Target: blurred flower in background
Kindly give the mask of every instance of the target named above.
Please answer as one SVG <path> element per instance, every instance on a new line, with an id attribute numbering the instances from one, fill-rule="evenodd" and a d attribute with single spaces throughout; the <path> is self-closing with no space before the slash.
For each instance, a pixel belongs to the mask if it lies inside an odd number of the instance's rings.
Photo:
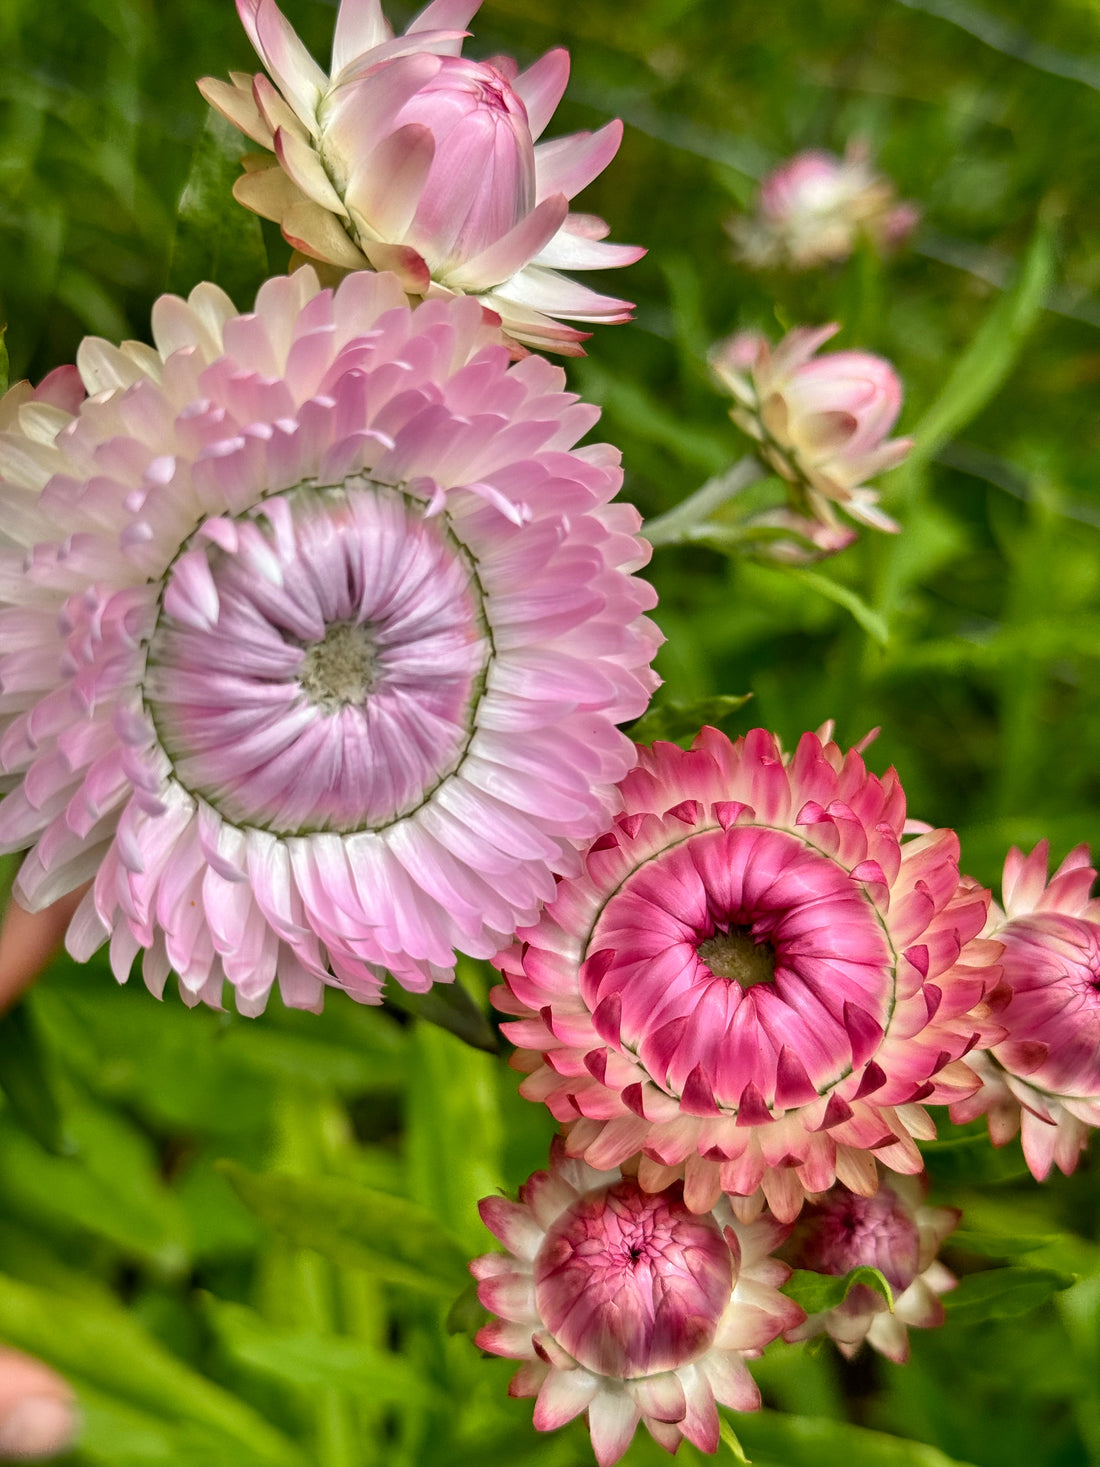
<path id="1" fill-rule="evenodd" d="M 74 1392 L 65 1380 L 39 1361 L 17 1351 L 0 1346 L 0 1461 L 39 1461 L 52 1458 L 70 1448 L 76 1433 L 79 1419 Z"/>
<path id="2" fill-rule="evenodd" d="M 943 1103 L 973 1093 L 979 1082 L 963 1055 L 1000 1033 L 983 1001 L 999 980 L 999 944 L 980 939 L 991 895 L 958 871 L 958 837 L 945 828 L 906 839 L 905 793 L 893 769 L 880 778 L 868 771 L 858 750 L 842 751 L 828 730 L 805 734 L 791 756 L 760 728 L 734 742 L 708 727 L 686 751 L 665 742 L 639 750 L 639 765 L 622 781 L 623 814 L 588 850 L 582 875 L 562 881 L 540 920 L 494 960 L 506 981 L 492 993 L 497 1007 L 518 1017 L 502 1029 L 519 1049 L 512 1063 L 527 1073 L 520 1093 L 545 1103 L 567 1128 L 567 1149 L 597 1167 L 618 1166 L 640 1150 L 639 1183 L 656 1192 L 682 1177 L 688 1207 L 706 1213 L 725 1191 L 742 1217 L 767 1206 L 783 1222 L 798 1216 L 805 1194 L 825 1191 L 838 1179 L 863 1196 L 878 1186 L 877 1161 L 904 1173 L 923 1170 L 915 1139 L 930 1139 L 936 1130 L 921 1102 Z"/>
<path id="3" fill-rule="evenodd" d="M 795 327 L 773 348 L 759 332 L 740 332 L 720 343 L 711 354 L 711 366 L 719 381 L 736 401 L 730 413 L 735 423 L 758 444 L 760 457 L 791 486 L 792 511 L 834 531 L 839 528 L 837 508 L 860 523 L 882 530 L 895 532 L 900 527 L 877 506 L 878 495 L 865 481 L 901 463 L 913 444 L 908 438 L 887 439 L 901 409 L 902 387 L 894 368 L 884 358 L 862 351 L 831 352 L 815 358 L 814 353 L 841 328 L 835 324 L 817 328 Z"/>
<path id="4" fill-rule="evenodd" d="M 309 268 L 266 282 L 247 316 L 213 285 L 156 304 L 153 347 L 85 340 L 77 363 L 89 397 L 78 408 L 19 397 L 14 424 L 0 436 L 0 505 L 13 547 L 0 551 L 3 711 L 0 841 L 9 853 L 30 848 L 15 884 L 19 901 L 36 910 L 95 877 L 68 930 L 69 951 L 83 960 L 106 940 L 120 981 L 141 950 L 146 983 L 159 994 L 173 969 L 189 1002 L 219 1003 L 227 979 L 243 1013 L 261 1011 L 275 981 L 289 1005 L 319 1006 L 326 982 L 376 1003 L 386 971 L 413 990 L 450 978 L 456 950 L 488 958 L 579 863 L 576 847 L 603 829 L 635 749 L 615 725 L 642 713 L 654 685 L 653 589 L 630 573 L 649 557 L 635 509 L 609 503 L 622 482 L 615 449 L 573 446 L 598 415 L 564 390 L 564 373 L 536 356 L 515 364 L 473 300 L 434 300 L 411 310 L 395 276 L 362 272 L 324 292 Z"/>
<path id="5" fill-rule="evenodd" d="M 540 1431 L 558 1428 L 585 1410 L 599 1467 L 611 1467 L 626 1451 L 640 1421 L 670 1453 L 686 1438 L 706 1453 L 718 1450 L 719 1422 L 715 1401 L 740 1412 L 758 1409 L 761 1396 L 744 1363 L 804 1316 L 799 1306 L 778 1292 L 790 1268 L 770 1255 L 788 1232 L 771 1217 L 740 1224 L 725 1200 L 700 1215 L 686 1208 L 680 1185 L 651 1194 L 618 1169 L 598 1170 L 567 1156 L 557 1140 L 548 1171 L 535 1173 L 521 1188 L 518 1203 L 496 1196 L 480 1203 L 481 1218 L 509 1252 L 488 1254 L 471 1263 L 482 1304 L 500 1317 L 478 1331 L 477 1343 L 487 1351 L 525 1362 L 509 1386 L 513 1396 L 537 1396 L 533 1422 Z"/>
<path id="6" fill-rule="evenodd" d="M 909 1357 L 908 1326 L 925 1328 L 942 1325 L 946 1316 L 939 1296 L 956 1286 L 954 1277 L 937 1258 L 939 1247 L 959 1222 L 958 1209 L 927 1206 L 923 1200 L 928 1189 L 927 1178 L 882 1172 L 877 1192 L 871 1197 L 857 1196 L 840 1184 L 808 1202 L 780 1253 L 793 1267 L 829 1275 L 844 1275 L 861 1266 L 879 1270 L 894 1294 L 892 1308 L 883 1294 L 867 1283 L 854 1283 L 840 1305 L 811 1315 L 786 1333 L 787 1341 L 798 1341 L 827 1333 L 850 1359 L 865 1341 L 898 1365 Z"/>
<path id="7" fill-rule="evenodd" d="M 780 267 L 803 270 L 845 261 L 863 239 L 881 254 L 901 246 L 917 225 L 920 215 L 914 204 L 898 201 L 893 183 L 874 169 L 865 143 L 851 142 L 843 157 L 819 149 L 798 153 L 763 178 L 754 214 L 737 216 L 727 225 L 741 262 L 753 269 Z"/>
<path id="8" fill-rule="evenodd" d="M 603 243 L 608 227 L 594 216 L 570 212 L 569 201 L 606 167 L 620 146 L 622 123 L 536 145 L 566 87 L 570 61 L 564 49 L 551 51 L 523 73 L 509 57 L 481 63 L 460 56 L 465 28 L 481 0 L 434 0 L 396 40 L 376 0 L 344 0 L 337 19 L 330 76 L 315 63 L 272 0 L 237 0 L 242 23 L 272 78 L 236 73 L 230 84 L 209 78 L 200 84 L 208 101 L 276 158 L 253 157 L 234 191 L 241 204 L 280 224 L 286 239 L 306 256 L 348 271 L 372 267 L 396 271 L 410 295 L 474 294 L 499 317 L 509 337 L 532 347 L 576 355 L 587 333 L 562 324 L 558 317 L 584 322 L 628 321 L 630 303 L 597 293 L 558 274 L 558 269 L 604 269 L 633 263 L 645 250 Z"/>
<path id="9" fill-rule="evenodd" d="M 987 931 L 1004 945 L 1004 981 L 1009 997 L 999 1016 L 1008 1034 L 1003 1041 L 978 1058 L 983 1088 L 952 1108 L 952 1118 L 960 1123 L 986 1113 L 993 1144 L 1003 1145 L 1020 1132 L 1025 1159 L 1036 1179 L 1045 1180 L 1054 1164 L 1066 1175 L 1073 1171 L 1094 1127 L 1100 1124 L 1100 901 L 1090 896 L 1096 876 L 1085 845 L 1072 850 L 1048 882 L 1049 843 L 1042 840 L 1026 858 L 1018 848 L 1010 850 L 1003 870 L 1003 908 L 993 908 Z"/>

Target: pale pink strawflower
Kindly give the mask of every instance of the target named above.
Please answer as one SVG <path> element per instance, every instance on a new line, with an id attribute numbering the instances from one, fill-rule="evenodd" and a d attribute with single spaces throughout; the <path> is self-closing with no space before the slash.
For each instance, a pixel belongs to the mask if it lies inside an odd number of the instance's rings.
<path id="1" fill-rule="evenodd" d="M 716 1401 L 739 1412 L 758 1409 L 761 1396 L 744 1363 L 805 1316 L 799 1306 L 778 1292 L 791 1270 L 771 1255 L 788 1231 L 769 1217 L 741 1224 L 723 1199 L 702 1215 L 686 1208 L 678 1184 L 656 1193 L 641 1190 L 636 1179 L 616 1169 L 598 1170 L 567 1156 L 557 1140 L 548 1171 L 536 1173 L 522 1186 L 518 1203 L 495 1196 L 480 1203 L 481 1218 L 509 1252 L 485 1255 L 471 1263 L 482 1305 L 500 1317 L 481 1329 L 475 1340 L 486 1351 L 525 1362 L 511 1382 L 510 1395 L 536 1398 L 533 1423 L 539 1431 L 556 1429 L 585 1411 L 599 1467 L 611 1467 L 627 1450 L 639 1422 L 671 1453 L 685 1437 L 703 1451 L 714 1452 L 720 1443 Z"/>
<path id="2" fill-rule="evenodd" d="M 831 528 L 838 528 L 837 508 L 861 524 L 894 533 L 900 527 L 879 508 L 877 492 L 866 481 L 902 462 L 912 446 L 911 438 L 887 439 L 901 409 L 902 385 L 889 361 L 862 351 L 831 352 L 815 358 L 815 351 L 841 328 L 833 324 L 820 328 L 793 328 L 774 349 L 760 333 L 742 331 L 716 346 L 710 363 L 720 382 L 736 401 L 730 416 L 756 443 L 764 461 L 790 484 L 794 509 Z"/>
<path id="3" fill-rule="evenodd" d="M 603 445 L 573 448 L 598 414 L 565 391 L 563 372 L 535 356 L 514 365 L 472 299 L 409 305 L 393 275 L 357 273 L 329 292 L 308 268 L 266 283 L 244 316 L 211 284 L 154 306 L 154 347 L 86 340 L 77 360 L 89 396 L 79 409 L 28 401 L 0 442 L 2 520 L 17 549 L 0 552 L 0 766 L 10 791 L 0 805 L 0 843 L 7 852 L 30 848 L 16 884 L 19 900 L 35 911 L 94 876 L 67 935 L 70 952 L 83 960 L 109 937 L 115 974 L 122 980 L 141 949 L 145 981 L 158 993 L 173 968 L 188 999 L 218 1003 L 227 978 L 242 1012 L 258 1012 L 276 980 L 289 1004 L 316 1006 L 326 982 L 376 1002 L 386 970 L 414 990 L 451 977 L 455 950 L 486 958 L 579 866 L 575 846 L 603 828 L 635 750 L 614 725 L 643 711 L 655 680 L 648 667 L 660 635 L 642 613 L 656 598 L 631 572 L 648 558 L 633 508 L 609 503 L 620 483 L 617 452 Z"/>
<path id="4" fill-rule="evenodd" d="M 797 154 L 769 173 L 761 183 L 755 214 L 737 217 L 728 226 L 742 262 L 752 268 L 785 267 L 801 271 L 846 260 L 864 239 L 879 253 L 886 253 L 904 243 L 920 219 L 914 205 L 898 201 L 893 184 L 872 166 L 866 146 L 853 142 L 842 157 L 823 150 L 808 150 Z"/>
<path id="5" fill-rule="evenodd" d="M 879 1269 L 893 1292 L 893 1309 L 879 1290 L 867 1284 L 855 1284 L 840 1305 L 809 1316 L 784 1334 L 792 1342 L 827 1333 L 850 1359 L 865 1341 L 895 1363 L 904 1363 L 909 1357 L 908 1329 L 938 1327 L 946 1317 L 940 1296 L 954 1288 L 957 1280 L 937 1258 L 940 1245 L 959 1223 L 959 1210 L 926 1205 L 927 1178 L 886 1173 L 873 1197 L 860 1197 L 839 1184 L 806 1205 L 781 1253 L 793 1267 L 829 1275 L 845 1275 L 860 1266 Z"/>
<path id="6" fill-rule="evenodd" d="M 603 243 L 608 227 L 593 215 L 570 212 L 569 201 L 609 165 L 621 142 L 622 123 L 538 144 L 566 87 L 570 62 L 565 50 L 551 51 L 522 73 L 509 57 L 479 62 L 460 56 L 466 27 L 481 0 L 433 0 L 396 39 L 377 0 L 342 0 L 337 17 L 330 76 L 318 66 L 272 0 L 236 0 L 242 23 L 270 76 L 234 73 L 230 84 L 209 77 L 199 84 L 208 101 L 258 144 L 276 155 L 252 155 L 233 192 L 243 205 L 279 223 L 287 240 L 305 255 L 344 270 L 395 270 L 411 295 L 475 294 L 516 343 L 578 356 L 587 333 L 561 323 L 560 316 L 584 324 L 630 320 L 631 303 L 600 294 L 561 275 L 559 269 L 605 269 L 633 263 L 645 250 Z"/>
<path id="7" fill-rule="evenodd" d="M 981 1091 L 952 1108 L 952 1118 L 960 1123 L 986 1113 L 991 1137 L 996 1145 L 1004 1145 L 1019 1131 L 1027 1164 L 1037 1180 L 1045 1180 L 1054 1164 L 1065 1174 L 1072 1173 L 1094 1127 L 1100 1125 L 1100 901 L 1090 896 L 1096 876 L 1085 845 L 1074 848 L 1048 882 L 1049 843 L 1041 841 L 1027 858 L 1015 847 L 1005 860 L 1002 888 L 1003 907 L 993 906 L 987 931 L 1004 945 L 1004 982 L 1009 998 L 998 1016 L 1007 1036 L 980 1058 Z"/>
<path id="8" fill-rule="evenodd" d="M 564 880 L 540 920 L 494 960 L 506 982 L 492 993 L 496 1006 L 518 1018 L 503 1029 L 519 1049 L 514 1064 L 528 1072 L 521 1093 L 546 1103 L 568 1130 L 568 1149 L 595 1166 L 615 1166 L 641 1150 L 640 1183 L 656 1191 L 682 1175 L 688 1206 L 705 1213 L 725 1191 L 745 1217 L 766 1202 L 781 1221 L 796 1217 L 806 1193 L 824 1192 L 837 1178 L 865 1196 L 877 1188 L 876 1157 L 895 1171 L 917 1173 L 922 1165 L 914 1140 L 936 1133 L 922 1102 L 943 1103 L 971 1093 L 979 1083 L 963 1056 L 984 1037 L 989 1018 L 982 999 L 998 980 L 998 944 L 979 940 L 990 900 L 988 891 L 958 874 L 958 838 L 947 829 L 906 838 L 905 798 L 895 771 L 873 776 L 856 749 L 845 753 L 825 734 L 806 733 L 789 757 L 770 733 L 757 729 L 733 743 L 715 729 L 703 729 L 689 752 L 664 743 L 639 750 L 639 766 L 622 783 L 623 814 L 590 846 L 582 875 Z"/>

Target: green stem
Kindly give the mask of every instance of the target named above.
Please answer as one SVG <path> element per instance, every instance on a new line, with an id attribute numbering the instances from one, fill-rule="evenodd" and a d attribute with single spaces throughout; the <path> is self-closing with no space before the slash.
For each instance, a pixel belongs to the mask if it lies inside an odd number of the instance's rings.
<path id="1" fill-rule="evenodd" d="M 750 454 L 738 462 L 729 470 L 706 481 L 701 487 L 672 509 L 646 522 L 642 532 L 654 547 L 682 542 L 691 538 L 690 531 L 706 521 L 713 512 L 746 488 L 770 475 L 770 471 L 764 467 L 756 456 Z"/>

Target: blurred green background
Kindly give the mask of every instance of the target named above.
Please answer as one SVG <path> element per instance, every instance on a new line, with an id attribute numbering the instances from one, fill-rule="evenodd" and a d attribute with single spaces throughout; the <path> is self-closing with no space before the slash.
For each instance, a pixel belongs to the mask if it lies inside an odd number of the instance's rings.
<path id="1" fill-rule="evenodd" d="M 967 869 L 992 884 L 1009 843 L 1100 844 L 1100 205 L 1100 11 L 1092 0 L 836 0 L 828 7 L 806 0 L 638 0 L 627 15 L 619 0 L 489 0 L 467 52 L 531 59 L 557 43 L 571 47 L 574 77 L 551 133 L 626 119 L 622 154 L 580 202 L 651 253 L 604 284 L 639 301 L 636 325 L 600 330 L 569 376 L 605 409 L 602 432 L 625 450 L 628 494 L 648 516 L 667 509 L 745 450 L 703 363 L 709 344 L 736 328 L 841 320 L 838 342 L 891 356 L 908 388 L 901 429 L 918 435 L 918 451 L 884 483 L 884 504 L 905 527 L 894 539 L 869 532 L 814 580 L 694 548 L 658 553 L 664 701 L 754 692 L 730 732 L 760 721 L 789 739 L 833 716 L 844 741 L 882 725 L 871 765 L 897 764 L 917 816 L 960 829 Z M 525 1404 L 506 1399 L 507 1362 L 480 1360 L 469 1339 L 470 1299 L 451 1312 L 467 1255 L 489 1247 L 473 1204 L 545 1162 L 549 1117 L 519 1099 L 504 1063 L 399 1012 L 362 1010 L 334 995 L 323 1018 L 274 1010 L 258 1021 L 194 1011 L 62 961 L 0 1031 L 0 1335 L 59 1365 L 80 1387 L 87 1429 L 70 1463 L 123 1467 L 282 1463 L 331 1467 L 583 1464 L 592 1460 L 582 1426 L 540 1439 Z M 230 1 L 6 0 L 0 7 L 0 302 L 15 378 L 71 360 L 82 334 L 145 338 L 154 296 L 211 273 L 246 307 L 261 272 L 285 267 L 286 246 L 226 200 L 224 230 L 176 234 L 176 207 L 207 119 L 194 78 L 256 67 Z M 996 1155 L 977 1139 L 930 1155 L 941 1200 L 965 1206 L 974 1237 L 948 1254 L 959 1273 L 1001 1266 L 1003 1285 L 985 1303 L 961 1290 L 955 1321 L 917 1339 L 907 1368 L 798 1347 L 770 1352 L 757 1370 L 770 1410 L 736 1426 L 757 1464 L 869 1467 L 1068 1467 L 1100 1461 L 1100 1156 L 1042 1189 L 1025 1180 L 1017 1147 Z M 885 264 L 867 254 L 813 275 L 753 277 L 733 263 L 724 224 L 771 165 L 802 147 L 842 148 L 859 136 L 924 219 L 911 248 Z M 286 0 L 286 13 L 326 61 L 335 8 L 318 0 Z M 666 1459 L 640 1435 L 627 1467 Z M 486 975 L 467 969 L 468 986 L 484 1001 Z"/>

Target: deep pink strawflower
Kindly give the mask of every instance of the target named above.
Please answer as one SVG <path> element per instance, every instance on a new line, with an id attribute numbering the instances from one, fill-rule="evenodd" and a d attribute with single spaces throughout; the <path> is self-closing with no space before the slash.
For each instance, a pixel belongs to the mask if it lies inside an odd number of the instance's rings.
<path id="1" fill-rule="evenodd" d="M 836 530 L 838 509 L 859 523 L 892 533 L 900 527 L 877 506 L 878 494 L 866 481 L 902 462 L 912 446 L 912 439 L 888 439 L 902 406 L 902 384 L 889 361 L 870 353 L 852 350 L 814 354 L 841 328 L 833 324 L 817 328 L 795 327 L 774 348 L 759 332 L 739 332 L 718 345 L 711 356 L 711 366 L 721 384 L 735 398 L 730 417 L 757 443 L 760 457 L 791 486 L 792 509 Z"/>
<path id="2" fill-rule="evenodd" d="M 471 1263 L 482 1305 L 500 1317 L 479 1331 L 476 1342 L 487 1351 L 525 1362 L 509 1386 L 513 1396 L 537 1396 L 533 1422 L 538 1430 L 556 1429 L 585 1410 L 599 1467 L 609 1467 L 625 1453 L 639 1422 L 671 1453 L 684 1437 L 704 1451 L 715 1452 L 720 1441 L 716 1401 L 741 1412 L 758 1408 L 761 1396 L 743 1361 L 804 1318 L 801 1308 L 778 1292 L 790 1269 L 770 1255 L 788 1231 L 770 1218 L 739 1224 L 725 1200 L 701 1216 L 685 1207 L 680 1185 L 652 1194 L 619 1170 L 599 1171 L 567 1156 L 557 1140 L 548 1171 L 534 1174 L 521 1189 L 518 1203 L 492 1197 L 479 1204 L 484 1223 L 510 1252 L 485 1255 Z"/>
<path id="3" fill-rule="evenodd" d="M 908 1327 L 928 1328 L 941 1325 L 946 1317 L 940 1296 L 955 1287 L 956 1279 L 936 1257 L 941 1244 L 959 1222 L 959 1210 L 926 1206 L 927 1178 L 886 1173 L 873 1197 L 862 1197 L 839 1185 L 806 1205 L 781 1253 L 793 1267 L 830 1275 L 845 1275 L 860 1266 L 878 1268 L 894 1292 L 892 1311 L 883 1295 L 868 1284 L 855 1284 L 839 1306 L 809 1316 L 786 1333 L 786 1340 L 799 1341 L 827 1332 L 847 1358 L 852 1358 L 864 1341 L 896 1363 L 905 1363 L 909 1354 Z"/>
<path id="4" fill-rule="evenodd" d="M 432 301 L 412 310 L 393 275 L 350 275 L 333 294 L 307 269 L 267 282 L 247 315 L 210 284 L 154 307 L 154 347 L 86 340 L 78 358 L 87 401 L 23 401 L 0 439 L 0 505 L 13 548 L 0 552 L 0 763 L 9 791 L 0 806 L 0 846 L 28 852 L 16 889 L 32 911 L 95 877 L 67 935 L 71 953 L 84 959 L 107 938 L 120 981 L 140 950 L 146 982 L 158 993 L 174 968 L 188 1000 L 218 1003 L 226 979 L 242 1012 L 258 1012 L 276 980 L 291 1005 L 316 1006 L 327 983 L 377 1002 L 386 971 L 414 990 L 451 977 L 456 950 L 486 958 L 553 893 L 555 876 L 577 870 L 576 847 L 604 826 L 635 750 L 614 725 L 645 708 L 658 632 L 642 614 L 656 598 L 631 572 L 648 557 L 633 508 L 609 503 L 621 480 L 614 449 L 573 446 L 597 415 L 564 390 L 563 373 L 536 356 L 514 365 L 473 300 Z"/>
<path id="5" fill-rule="evenodd" d="M 519 1048 L 513 1063 L 528 1072 L 521 1093 L 546 1103 L 568 1130 L 568 1149 L 598 1167 L 618 1165 L 640 1150 L 639 1182 L 654 1191 L 683 1176 L 688 1207 L 706 1213 L 724 1191 L 746 1217 L 766 1202 L 782 1221 L 796 1217 L 806 1193 L 824 1192 L 837 1178 L 865 1196 L 877 1187 L 876 1158 L 901 1173 L 922 1169 L 914 1139 L 935 1135 L 923 1101 L 942 1103 L 970 1094 L 979 1083 L 964 1057 L 991 1025 L 983 999 L 998 981 L 998 944 L 979 940 L 991 897 L 958 872 L 958 837 L 944 829 L 906 838 L 905 799 L 895 771 L 871 775 L 857 750 L 844 753 L 827 735 L 805 734 L 789 757 L 771 734 L 757 729 L 736 742 L 705 728 L 688 752 L 664 743 L 639 750 L 639 766 L 622 783 L 623 814 L 589 848 L 582 875 L 564 880 L 540 919 L 494 960 L 506 980 L 492 995 L 498 1007 L 518 1017 L 503 1030 Z"/>
<path id="6" fill-rule="evenodd" d="M 588 334 L 557 319 L 613 323 L 630 319 L 631 303 L 598 293 L 559 274 L 559 269 L 607 269 L 635 262 L 645 250 L 604 243 L 607 227 L 600 218 L 570 211 L 570 200 L 610 164 L 621 142 L 622 123 L 539 143 L 569 80 L 569 57 L 563 49 L 552 51 L 521 73 L 510 57 L 478 62 L 460 55 L 468 24 L 481 0 L 433 0 L 396 39 L 377 0 L 342 0 L 337 17 L 330 76 L 315 63 L 273 0 L 236 0 L 241 21 L 270 76 L 234 73 L 229 84 L 209 77 L 199 84 L 208 101 L 271 155 L 251 155 L 233 192 L 242 205 L 280 224 L 284 236 L 301 253 L 338 270 L 392 269 L 412 296 L 474 294 L 514 342 L 571 355 L 583 354 L 580 344 Z"/>
<path id="7" fill-rule="evenodd" d="M 1004 983 L 1009 999 L 998 1015 L 1007 1035 L 980 1059 L 981 1090 L 952 1107 L 952 1118 L 960 1123 L 986 1113 L 993 1144 L 1004 1145 L 1019 1131 L 1027 1164 L 1038 1181 L 1046 1179 L 1053 1164 L 1066 1174 L 1072 1173 L 1094 1127 L 1100 1124 L 1100 901 L 1090 896 L 1096 877 L 1086 845 L 1075 848 L 1047 882 L 1049 846 L 1044 840 L 1026 857 L 1015 847 L 1007 854 L 1003 875 L 1003 909 L 993 905 L 987 931 L 1004 945 Z"/>

